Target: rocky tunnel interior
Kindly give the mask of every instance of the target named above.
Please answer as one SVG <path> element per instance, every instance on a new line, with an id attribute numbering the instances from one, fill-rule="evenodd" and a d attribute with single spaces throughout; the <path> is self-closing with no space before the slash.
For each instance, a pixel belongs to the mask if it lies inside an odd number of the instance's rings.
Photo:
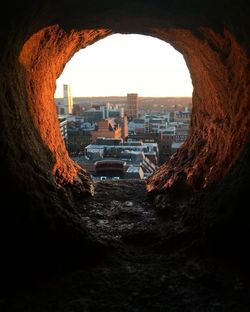
<path id="1" fill-rule="evenodd" d="M 250 143 L 249 139 L 250 117 L 249 111 L 250 99 L 250 47 L 249 43 L 250 27 L 248 19 L 250 7 L 247 1 L 219 1 L 210 1 L 203 3 L 193 0 L 186 4 L 181 1 L 128 1 L 120 3 L 109 1 L 103 2 L 93 1 L 87 5 L 79 0 L 55 2 L 39 1 L 35 4 L 27 1 L 17 4 L 7 4 L 3 12 L 1 32 L 1 75 L 0 94 L 1 102 L 0 115 L 2 128 L 0 133 L 1 195 L 1 258 L 4 272 L 18 268 L 37 269 L 41 263 L 46 269 L 64 263 L 69 266 L 74 263 L 101 257 L 108 249 L 95 239 L 84 223 L 78 208 L 83 203 L 88 210 L 88 200 L 95 201 L 96 188 L 89 174 L 69 158 L 58 127 L 54 96 L 56 81 L 66 64 L 77 51 L 113 33 L 136 33 L 153 36 L 169 43 L 183 55 L 190 72 L 193 85 L 193 108 L 190 133 L 185 143 L 178 152 L 148 179 L 145 186 L 151 205 L 166 218 L 177 217 L 184 227 L 188 227 L 199 246 L 221 256 L 247 262 L 247 248 L 250 237 L 250 215 L 248 206 L 250 186 Z M 131 184 L 130 189 L 137 188 Z M 163 244 L 161 248 L 169 248 Z"/>

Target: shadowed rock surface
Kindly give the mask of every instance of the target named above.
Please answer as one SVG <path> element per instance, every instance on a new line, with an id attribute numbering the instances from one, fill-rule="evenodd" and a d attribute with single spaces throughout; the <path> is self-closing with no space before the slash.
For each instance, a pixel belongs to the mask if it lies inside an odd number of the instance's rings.
<path id="1" fill-rule="evenodd" d="M 188 1 L 128 1 L 119 3 L 115 1 L 92 1 L 87 4 L 78 0 L 54 2 L 53 1 L 24 1 L 16 3 L 10 2 L 4 4 L 1 11 L 0 48 L 0 143 L 1 205 L 0 231 L 2 284 L 13 281 L 15 276 L 43 270 L 48 276 L 57 266 L 61 268 L 72 268 L 81 262 L 94 264 L 99 257 L 103 258 L 110 248 L 116 249 L 114 231 L 126 246 L 134 246 L 135 250 L 153 245 L 161 237 L 158 247 L 161 252 L 175 250 L 176 243 L 170 246 L 161 239 L 165 235 L 168 242 L 169 232 L 185 248 L 189 248 L 190 238 L 196 235 L 199 248 L 225 259 L 230 258 L 247 272 L 249 263 L 248 248 L 250 237 L 250 215 L 248 207 L 250 187 L 250 165 L 249 140 L 250 118 L 249 108 L 250 102 L 250 47 L 249 43 L 250 27 L 249 20 L 250 6 L 248 1 Z M 70 159 L 60 134 L 53 97 L 56 86 L 56 79 L 75 52 L 110 34 L 118 32 L 151 35 L 170 43 L 183 54 L 190 72 L 194 88 L 193 97 L 193 110 L 189 137 L 181 149 L 148 180 L 146 188 L 156 209 L 168 221 L 168 227 L 155 225 L 152 212 L 140 223 L 147 209 L 147 204 L 133 216 L 140 224 L 131 223 L 130 207 L 135 201 L 129 197 L 124 207 L 116 196 L 110 203 L 111 216 L 101 215 L 93 221 L 88 207 L 98 204 L 98 192 L 94 198 L 94 185 L 89 174 Z M 113 228 L 106 226 L 117 210 L 120 217 L 127 214 L 128 221 L 120 224 L 113 222 Z M 179 228 L 172 227 L 173 219 L 186 231 L 179 236 Z M 78 205 L 84 205 L 89 214 L 83 217 Z M 245 307 L 234 310 L 243 312 Z M 130 191 L 134 192 L 133 184 Z"/>
<path id="2" fill-rule="evenodd" d="M 106 256 L 98 259 L 96 263 L 87 265 L 78 261 L 78 259 L 72 259 L 78 263 L 76 269 L 58 271 L 50 277 L 42 278 L 36 273 L 30 281 L 20 280 L 14 289 L 10 288 L 5 295 L 0 297 L 0 311 L 30 311 L 34 312 L 43 311 L 49 312 L 80 311 L 178 311 L 200 312 L 217 311 L 249 311 L 250 305 L 249 281 L 245 277 L 242 272 L 237 270 L 230 261 L 209 255 L 200 246 L 200 236 L 193 232 L 190 227 L 184 225 L 179 221 L 185 209 L 192 204 L 186 202 L 171 204 L 175 208 L 175 212 L 164 218 L 157 213 L 154 206 L 147 196 L 145 183 L 133 181 L 101 182 L 96 185 L 96 197 L 87 201 L 86 205 L 79 203 L 78 210 L 82 220 L 95 239 L 106 247 Z"/>

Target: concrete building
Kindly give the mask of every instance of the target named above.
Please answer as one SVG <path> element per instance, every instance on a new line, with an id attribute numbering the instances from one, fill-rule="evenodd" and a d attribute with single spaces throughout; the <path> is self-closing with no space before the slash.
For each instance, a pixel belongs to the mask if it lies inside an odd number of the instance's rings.
<path id="1" fill-rule="evenodd" d="M 129 133 L 133 134 L 144 133 L 145 131 L 145 123 L 144 119 L 142 119 L 134 118 L 133 120 L 129 122 L 128 127 L 128 129 Z"/>
<path id="2" fill-rule="evenodd" d="M 123 143 L 123 140 L 120 138 L 110 138 L 102 137 L 98 137 L 95 144 L 98 145 L 116 146 L 117 146 Z"/>
<path id="3" fill-rule="evenodd" d="M 126 116 L 130 119 L 137 118 L 139 113 L 139 103 L 138 94 L 134 93 L 129 93 L 131 94 L 127 94 L 127 101 L 125 109 Z"/>
<path id="4" fill-rule="evenodd" d="M 73 99 L 71 93 L 71 89 L 69 85 L 63 85 L 63 98 L 57 99 L 55 99 L 55 103 L 57 107 L 57 114 L 61 116 L 61 115 L 64 116 L 71 114 L 72 114 L 73 110 Z"/>
<path id="5" fill-rule="evenodd" d="M 107 103 L 104 105 L 99 107 L 99 110 L 103 112 L 103 119 L 119 117 L 124 117 L 124 108 L 119 108 L 115 107 L 109 103 Z"/>
<path id="6" fill-rule="evenodd" d="M 106 105 L 93 105 L 92 108 L 89 109 L 83 112 L 82 115 L 84 116 L 85 120 L 85 121 L 92 122 L 97 122 L 103 119 L 114 118 L 124 118 L 124 109 L 122 108 L 116 108 L 116 109 L 109 103 L 104 104 Z"/>
<path id="7" fill-rule="evenodd" d="M 125 173 L 125 179 L 143 179 L 144 177 L 144 173 L 141 167 L 142 166 L 131 166 L 133 165 L 129 166 L 126 172 Z"/>
<path id="8" fill-rule="evenodd" d="M 184 142 L 187 138 L 189 131 L 189 124 L 183 124 L 176 128 L 176 131 L 174 139 L 175 142 Z"/>
<path id="9" fill-rule="evenodd" d="M 58 117 L 58 118 L 60 130 L 62 136 L 66 145 L 67 145 L 68 134 L 67 127 L 67 119 L 61 116 Z"/>
<path id="10" fill-rule="evenodd" d="M 145 124 L 145 132 L 149 132 L 150 133 L 154 132 L 159 132 L 162 130 L 167 128 L 169 121 L 169 113 L 167 113 L 163 115 L 148 115 L 144 116 Z"/>
<path id="11" fill-rule="evenodd" d="M 63 102 L 64 110 L 65 110 L 64 114 L 69 115 L 67 114 L 72 114 L 73 106 L 73 100 L 71 92 L 71 87 L 68 85 L 64 84 L 63 87 Z"/>
<path id="12" fill-rule="evenodd" d="M 103 111 L 94 109 L 95 108 L 92 108 L 88 110 L 83 112 L 84 121 L 87 122 L 94 123 L 98 122 L 103 119 Z"/>
<path id="13" fill-rule="evenodd" d="M 175 111 L 174 114 L 174 121 L 179 122 L 181 122 L 190 123 L 191 117 L 192 112 L 186 107 L 184 111 Z"/>
<path id="14" fill-rule="evenodd" d="M 150 176 L 158 167 L 157 165 L 158 161 L 158 152 L 159 152 L 157 143 L 149 143 L 147 144 L 140 141 L 138 142 L 123 142 L 117 139 L 103 138 L 98 138 L 96 144 L 91 144 L 85 147 L 85 151 L 84 156 L 78 159 L 77 161 L 84 169 L 86 166 L 92 170 L 91 173 L 97 181 L 99 176 L 104 176 L 109 179 L 115 177 L 121 179 L 143 179 Z M 96 165 L 91 167 L 91 163 Z"/>
<path id="15" fill-rule="evenodd" d="M 112 158 L 124 160 L 128 162 L 130 161 L 134 163 L 141 163 L 147 154 L 151 157 L 147 157 L 153 160 L 151 163 L 152 169 L 153 167 L 155 171 L 158 161 L 159 151 L 157 143 L 130 142 L 123 143 L 116 139 L 98 138 L 96 144 L 91 144 L 85 147 L 85 156 L 92 159 L 99 159 L 100 157 L 107 158 Z"/>

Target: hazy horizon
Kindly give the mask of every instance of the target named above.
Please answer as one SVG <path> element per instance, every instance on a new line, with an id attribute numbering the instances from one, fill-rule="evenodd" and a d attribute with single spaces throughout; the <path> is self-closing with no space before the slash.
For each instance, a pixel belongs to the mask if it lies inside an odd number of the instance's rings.
<path id="1" fill-rule="evenodd" d="M 110 95 L 90 96 L 73 96 L 73 98 L 119 98 L 123 97 L 125 98 L 127 97 L 127 93 L 126 95 Z M 138 93 L 138 97 L 141 98 L 172 98 L 192 98 L 192 96 L 140 96 Z M 61 96 L 59 97 L 54 97 L 57 99 L 64 98 Z"/>
<path id="2" fill-rule="evenodd" d="M 72 97 L 122 97 L 127 95 L 127 93 L 136 93 L 141 97 L 192 97 L 193 88 L 188 68 L 182 55 L 166 42 L 153 37 L 141 35 L 127 35 L 115 34 L 107 37 L 77 52 L 66 65 L 62 74 L 56 81 L 56 87 L 55 98 L 61 98 L 63 95 L 63 84 L 71 85 Z"/>

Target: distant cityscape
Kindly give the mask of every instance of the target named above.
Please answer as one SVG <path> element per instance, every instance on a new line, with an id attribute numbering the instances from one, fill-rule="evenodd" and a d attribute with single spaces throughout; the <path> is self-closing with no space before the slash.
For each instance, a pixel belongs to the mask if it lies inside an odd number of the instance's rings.
<path id="1" fill-rule="evenodd" d="M 129 93 L 123 97 L 112 96 L 108 97 L 84 97 L 72 98 L 70 85 L 63 85 L 63 98 L 55 98 L 61 133 L 64 139 L 66 147 L 71 158 L 90 173 L 95 181 L 112 179 L 116 180 L 123 179 L 146 179 L 162 164 L 177 151 L 184 142 L 188 135 L 192 109 L 192 97 L 166 97 L 162 98 L 142 97 L 135 93 Z"/>

